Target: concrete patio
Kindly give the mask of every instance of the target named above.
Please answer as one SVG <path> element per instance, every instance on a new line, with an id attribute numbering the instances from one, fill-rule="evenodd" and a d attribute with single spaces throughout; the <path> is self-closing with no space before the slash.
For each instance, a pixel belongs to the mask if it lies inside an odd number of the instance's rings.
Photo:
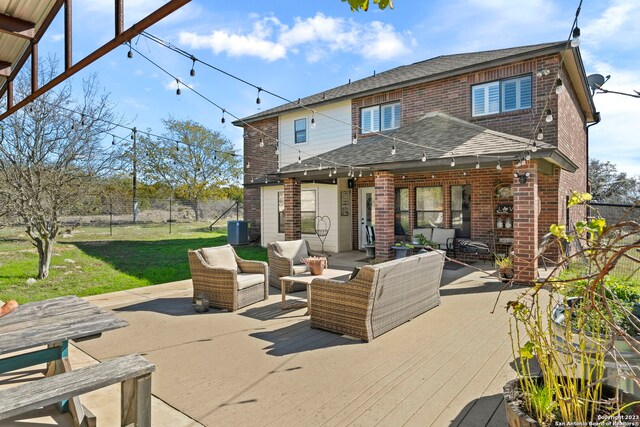
<path id="1" fill-rule="evenodd" d="M 98 339 L 78 343 L 71 353 L 73 366 L 78 366 L 132 353 L 140 353 L 157 365 L 152 381 L 154 426 L 355 425 L 505 426 L 506 420 L 502 403 L 502 386 L 516 375 L 511 365 L 511 345 L 508 333 L 508 315 L 503 307 L 519 292 L 518 288 L 507 288 L 494 277 L 467 267 L 444 270 L 441 288 L 442 302 L 440 306 L 366 344 L 329 332 L 310 329 L 305 310 L 281 311 L 279 291 L 272 289 L 268 300 L 233 313 L 212 310 L 203 314 L 195 313 L 191 301 L 191 284 L 189 280 L 86 298 L 99 306 L 109 309 L 130 323 L 128 327 L 106 333 Z M 117 425 L 119 417 L 119 388 L 114 386 L 83 396 L 83 402 L 98 418 L 98 426 Z M 70 418 L 48 407 L 0 425 L 40 426 L 45 425 L 71 425 Z M 329 261 L 332 268 L 350 268 L 363 264 L 364 253 L 351 252 L 332 256 Z M 0 376 L 0 388 L 40 372 L 31 370 Z M 493 314 L 499 291 L 504 289 Z M 491 269 L 490 264 L 474 264 Z M 304 298 L 304 292 L 291 295 Z"/>

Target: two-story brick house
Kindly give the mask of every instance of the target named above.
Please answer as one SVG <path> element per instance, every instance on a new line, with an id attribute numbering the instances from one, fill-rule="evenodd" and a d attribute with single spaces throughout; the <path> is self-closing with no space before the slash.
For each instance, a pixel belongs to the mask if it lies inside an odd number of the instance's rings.
<path id="1" fill-rule="evenodd" d="M 536 270 L 531 261 L 537 254 L 539 240 L 553 223 L 574 223 L 585 215 L 581 208 L 566 209 L 566 201 L 572 190 L 587 191 L 587 124 L 597 119 L 579 50 L 561 42 L 473 53 L 441 56 L 374 75 L 257 114 L 233 123 L 245 128 L 245 219 L 251 222 L 252 236 L 260 235 L 262 245 L 274 240 L 307 238 L 314 247 L 320 243 L 313 233 L 313 220 L 318 214 L 329 217 L 332 225 L 324 249 L 336 252 L 362 248 L 365 241 L 364 225 L 375 224 L 377 258 L 391 258 L 391 246 L 399 234 L 411 235 L 413 229 L 431 226 L 455 228 L 458 236 L 486 241 L 488 235 L 505 246 L 513 244 L 516 268 L 522 280 L 535 279 Z"/>

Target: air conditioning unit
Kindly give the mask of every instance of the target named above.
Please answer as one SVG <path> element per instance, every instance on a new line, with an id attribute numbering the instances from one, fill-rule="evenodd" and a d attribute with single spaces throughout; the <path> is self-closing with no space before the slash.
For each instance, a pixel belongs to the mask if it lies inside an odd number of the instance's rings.
<path id="1" fill-rule="evenodd" d="M 228 243 L 232 245 L 245 245 L 249 243 L 248 221 L 237 221 L 228 221 L 227 225 Z"/>

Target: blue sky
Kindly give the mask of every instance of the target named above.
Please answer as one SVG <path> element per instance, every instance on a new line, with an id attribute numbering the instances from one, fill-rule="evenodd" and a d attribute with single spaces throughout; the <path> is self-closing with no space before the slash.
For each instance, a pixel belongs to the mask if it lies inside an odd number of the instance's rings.
<path id="1" fill-rule="evenodd" d="M 395 0 L 393 10 L 352 13 L 347 4 L 336 0 L 275 0 L 214 1 L 195 0 L 152 28 L 148 31 L 190 52 L 196 57 L 289 99 L 302 97 L 395 67 L 445 54 L 494 49 L 567 39 L 579 0 L 448 0 L 426 1 Z M 184 88 L 180 97 L 175 94 L 175 82 L 136 54 L 133 59 L 127 59 L 127 48 L 122 46 L 79 73 L 74 80 L 78 87 L 81 78 L 95 72 L 123 114 L 138 128 L 161 132 L 161 119 L 170 115 L 179 119 L 192 119 L 224 134 L 242 151 L 242 130 L 231 125 L 228 115 L 225 126 L 220 123 L 221 111 Z M 593 1 L 585 0 L 578 20 L 582 35 L 581 50 L 588 74 L 612 75 L 605 88 L 629 93 L 640 89 L 640 57 L 638 53 L 640 0 Z M 590 153 L 592 157 L 613 162 L 623 171 L 640 176 L 640 157 L 637 140 L 640 133 L 640 99 L 610 94 L 597 94 L 594 101 L 604 120 L 590 130 Z M 196 77 L 190 77 L 191 61 L 142 38 L 132 40 L 135 47 L 236 116 L 243 117 L 280 104 L 279 100 L 263 93 L 260 106 L 256 104 L 256 90 L 212 70 L 196 65 Z M 77 60 L 113 37 L 113 0 L 80 0 L 74 2 L 74 54 Z M 54 53 L 63 58 L 62 19 L 61 13 L 41 43 L 40 54 Z M 127 27 L 165 2 L 155 0 L 126 0 L 125 19 Z"/>

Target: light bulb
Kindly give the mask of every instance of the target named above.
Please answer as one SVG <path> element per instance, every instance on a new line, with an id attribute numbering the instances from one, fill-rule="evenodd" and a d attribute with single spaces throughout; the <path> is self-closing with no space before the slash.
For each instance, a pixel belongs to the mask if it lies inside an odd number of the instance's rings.
<path id="1" fill-rule="evenodd" d="M 277 169 L 277 173 L 280 173 L 281 170 L 279 166 Z"/>
<path id="2" fill-rule="evenodd" d="M 275 155 L 278 156 L 279 155 L 279 151 L 277 147 L 275 150 Z"/>
<path id="3" fill-rule="evenodd" d="M 396 148 L 395 144 L 392 146 L 391 155 L 395 155 L 396 153 Z"/>
<path id="4" fill-rule="evenodd" d="M 545 137 L 544 136 L 542 128 L 539 128 L 536 136 L 537 140 L 541 140 Z"/>
<path id="5" fill-rule="evenodd" d="M 422 162 L 426 162 L 426 152 L 423 152 L 423 154 L 421 160 Z"/>
<path id="6" fill-rule="evenodd" d="M 576 26 L 573 31 L 572 33 L 572 37 L 571 46 L 574 47 L 578 47 L 580 44 L 580 28 Z"/>
<path id="7" fill-rule="evenodd" d="M 116 145 L 115 136 L 113 136 L 112 143 L 112 145 Z"/>
<path id="8" fill-rule="evenodd" d="M 525 157 L 525 160 L 528 161 L 532 160 L 531 159 L 531 156 L 529 152 L 528 151 Z"/>
<path id="9" fill-rule="evenodd" d="M 260 96 L 261 88 L 258 88 L 258 92 L 256 100 L 256 104 L 260 104 L 261 102 Z"/>
<path id="10" fill-rule="evenodd" d="M 333 173 L 336 174 L 337 174 L 337 167 L 334 167 Z"/>
<path id="11" fill-rule="evenodd" d="M 329 177 L 332 177 L 332 172 L 330 169 L 329 173 Z"/>
<path id="12" fill-rule="evenodd" d="M 224 114 L 225 112 L 223 109 L 222 114 L 221 123 L 224 124 L 225 124 L 225 118 Z"/>
<path id="13" fill-rule="evenodd" d="M 250 162 L 247 162 L 246 169 L 250 169 Z"/>
<path id="14" fill-rule="evenodd" d="M 545 112 L 546 118 L 545 116 L 545 121 L 548 123 L 552 122 L 553 120 L 552 110 L 551 109 L 547 109 Z"/>
<path id="15" fill-rule="evenodd" d="M 355 145 L 358 143 L 357 135 L 354 133 L 352 141 L 352 144 Z"/>
<path id="16" fill-rule="evenodd" d="M 308 173 L 306 169 L 305 168 L 304 172 L 305 177 Z"/>
<path id="17" fill-rule="evenodd" d="M 181 90 L 179 84 L 179 80 L 176 79 L 177 86 L 176 95 L 181 95 Z"/>
<path id="18" fill-rule="evenodd" d="M 561 78 L 558 77 L 556 80 L 555 87 L 555 93 L 559 95 L 560 94 L 564 91 L 564 86 Z"/>
<path id="19" fill-rule="evenodd" d="M 262 148 L 264 147 L 264 140 L 265 139 L 261 138 L 260 139 L 259 147 Z"/>
<path id="20" fill-rule="evenodd" d="M 133 58 L 133 53 L 131 49 L 131 46 L 127 54 L 127 56 L 129 59 Z"/>
<path id="21" fill-rule="evenodd" d="M 451 160 L 450 166 L 451 164 L 451 167 L 455 167 L 455 160 L 453 157 Z"/>
<path id="22" fill-rule="evenodd" d="M 299 152 L 299 155 L 297 163 L 300 164 L 301 164 L 301 156 Z"/>
<path id="23" fill-rule="evenodd" d="M 476 169 L 480 169 L 480 165 L 478 160 L 475 167 Z"/>
<path id="24" fill-rule="evenodd" d="M 497 170 L 501 170 L 502 169 L 501 164 L 499 159 L 496 167 Z"/>
<path id="25" fill-rule="evenodd" d="M 316 125 L 315 118 L 316 117 L 312 116 L 311 121 L 311 128 L 314 129 L 315 129 Z"/>
<path id="26" fill-rule="evenodd" d="M 362 177 L 362 171 L 361 169 L 358 176 L 361 177 Z"/>
<path id="27" fill-rule="evenodd" d="M 193 77 L 194 77 L 196 73 L 195 70 L 195 62 L 196 60 L 193 56 L 192 59 L 192 67 L 190 71 L 190 76 Z"/>
<path id="28" fill-rule="evenodd" d="M 536 152 L 538 149 L 537 145 L 535 141 L 534 140 L 532 146 L 531 150 L 532 152 Z"/>

